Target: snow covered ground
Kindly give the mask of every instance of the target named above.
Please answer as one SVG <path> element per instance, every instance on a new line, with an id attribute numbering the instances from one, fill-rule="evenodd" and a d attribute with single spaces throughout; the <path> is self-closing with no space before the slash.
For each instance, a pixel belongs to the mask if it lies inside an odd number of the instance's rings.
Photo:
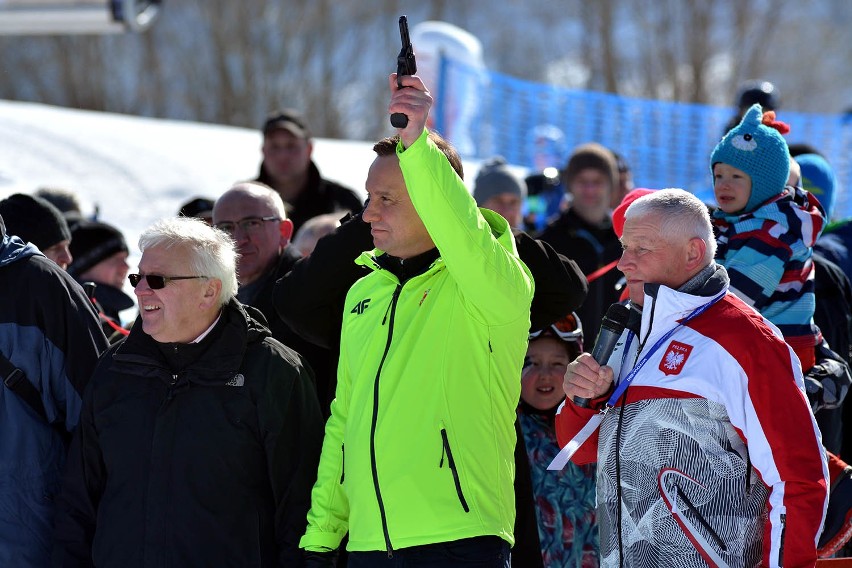
<path id="1" fill-rule="evenodd" d="M 157 219 L 176 214 L 181 204 L 194 196 L 218 197 L 235 182 L 255 177 L 259 166 L 262 137 L 259 130 L 68 109 L 33 103 L 0 101 L 0 199 L 17 192 L 32 193 L 42 187 L 60 187 L 76 192 L 82 201 L 85 214 L 91 214 L 97 206 L 100 219 L 116 226 L 124 233 L 131 251 L 131 271 L 135 271 L 139 256 L 136 246 L 140 232 Z M 341 182 L 365 195 L 364 184 L 373 157 L 372 143 L 316 139 L 313 158 L 325 177 Z M 478 164 L 465 163 L 467 181 L 473 180 Z"/>
<path id="2" fill-rule="evenodd" d="M 99 207 L 100 219 L 115 225 L 124 231 L 131 248 L 142 230 L 156 219 L 175 214 L 183 202 L 196 195 L 216 197 L 229 188 L 232 183 L 255 176 L 260 162 L 261 135 L 258 130 L 74 110 L 29 103 L 0 101 L 0 198 L 16 192 L 32 193 L 40 187 L 53 186 L 72 190 L 80 196 L 87 214 Z M 373 156 L 371 144 L 318 139 L 315 144 L 314 158 L 325 176 L 342 182 L 363 193 L 364 182 Z"/>
<path id="3" fill-rule="evenodd" d="M 159 218 L 175 215 L 183 202 L 196 195 L 217 197 L 237 181 L 255 177 L 260 161 L 261 134 L 258 130 L 74 110 L 29 103 L 0 101 L 0 199 L 17 192 L 32 193 L 42 187 L 59 187 L 74 191 L 82 200 L 85 215 L 99 209 L 99 218 L 122 229 L 131 251 L 131 271 L 135 271 L 139 256 L 136 244 L 142 230 Z M 313 156 L 324 176 L 344 183 L 362 193 L 369 166 L 374 156 L 371 143 L 317 139 Z M 133 317 L 132 311 L 121 316 Z"/>

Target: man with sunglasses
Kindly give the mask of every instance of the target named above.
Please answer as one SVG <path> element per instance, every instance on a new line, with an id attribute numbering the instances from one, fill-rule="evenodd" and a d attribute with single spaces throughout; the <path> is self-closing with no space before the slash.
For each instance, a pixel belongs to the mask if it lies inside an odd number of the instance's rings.
<path id="1" fill-rule="evenodd" d="M 260 182 L 242 182 L 233 186 L 216 200 L 213 209 L 213 225 L 231 236 L 237 247 L 237 277 L 239 285 L 236 298 L 242 303 L 258 309 L 263 315 L 273 337 L 302 355 L 312 368 L 317 382 L 317 391 L 324 414 L 328 414 L 336 369 L 336 358 L 328 349 L 320 347 L 300 337 L 278 316 L 273 305 L 273 292 L 276 281 L 289 271 L 301 256 L 291 245 L 294 224 L 287 216 L 284 203 L 278 193 Z"/>
<path id="2" fill-rule="evenodd" d="M 309 370 L 296 353 L 272 338 L 254 310 L 236 301 L 236 254 L 232 240 L 198 218 L 175 218 L 159 221 L 141 234 L 139 273 L 130 275 L 141 313 L 127 338 L 110 348 L 101 358 L 84 396 L 80 424 L 70 450 L 56 526 L 57 555 L 62 566 L 301 566 L 301 555 L 296 546 L 304 528 L 322 440 L 322 418 Z"/>

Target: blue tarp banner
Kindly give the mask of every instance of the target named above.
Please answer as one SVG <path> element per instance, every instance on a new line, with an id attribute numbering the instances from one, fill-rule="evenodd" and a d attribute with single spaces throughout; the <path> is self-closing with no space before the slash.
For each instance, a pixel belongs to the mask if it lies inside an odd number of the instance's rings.
<path id="1" fill-rule="evenodd" d="M 639 99 L 604 93 L 573 90 L 524 81 L 496 73 L 475 70 L 443 57 L 437 99 L 442 102 L 434 127 L 454 143 L 464 158 L 483 159 L 499 153 L 511 163 L 533 169 L 540 169 L 542 155 L 549 153 L 555 156 L 548 165 L 562 169 L 573 148 L 583 143 L 595 141 L 621 154 L 632 169 L 636 186 L 652 188 L 681 187 L 712 203 L 713 199 L 709 157 L 735 109 L 696 104 Z M 833 219 L 852 217 L 852 202 L 845 188 L 852 187 L 852 114 L 836 115 L 791 112 L 781 109 L 777 117 L 790 125 L 791 131 L 786 137 L 789 144 L 807 143 L 818 149 L 835 170 L 839 184 Z M 549 141 L 550 148 L 543 148 L 544 139 Z"/>

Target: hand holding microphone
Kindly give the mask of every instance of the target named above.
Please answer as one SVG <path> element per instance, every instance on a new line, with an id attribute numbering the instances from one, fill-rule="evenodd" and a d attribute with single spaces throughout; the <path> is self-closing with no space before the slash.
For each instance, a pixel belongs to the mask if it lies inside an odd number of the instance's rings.
<path id="1" fill-rule="evenodd" d="M 627 323 L 630 311 L 628 307 L 624 305 L 616 303 L 609 307 L 601 325 L 591 356 L 600 366 L 605 365 L 615 348 L 617 342 L 624 330 Z M 574 396 L 573 399 L 574 404 L 583 407 L 589 407 L 590 399 Z"/>

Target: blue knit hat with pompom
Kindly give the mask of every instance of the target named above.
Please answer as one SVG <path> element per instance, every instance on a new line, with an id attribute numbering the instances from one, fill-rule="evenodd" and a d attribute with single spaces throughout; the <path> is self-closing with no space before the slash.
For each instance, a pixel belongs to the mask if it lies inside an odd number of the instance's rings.
<path id="1" fill-rule="evenodd" d="M 788 132 L 789 128 L 785 123 L 775 120 L 775 114 L 771 111 L 764 114 L 759 104 L 754 104 L 744 115 L 739 125 L 727 133 L 711 153 L 711 175 L 715 164 L 724 163 L 739 169 L 750 176 L 752 185 L 750 197 L 742 213 L 749 213 L 755 210 L 759 205 L 782 192 L 789 176 L 790 166 L 790 156 L 788 146 L 782 135 Z"/>

